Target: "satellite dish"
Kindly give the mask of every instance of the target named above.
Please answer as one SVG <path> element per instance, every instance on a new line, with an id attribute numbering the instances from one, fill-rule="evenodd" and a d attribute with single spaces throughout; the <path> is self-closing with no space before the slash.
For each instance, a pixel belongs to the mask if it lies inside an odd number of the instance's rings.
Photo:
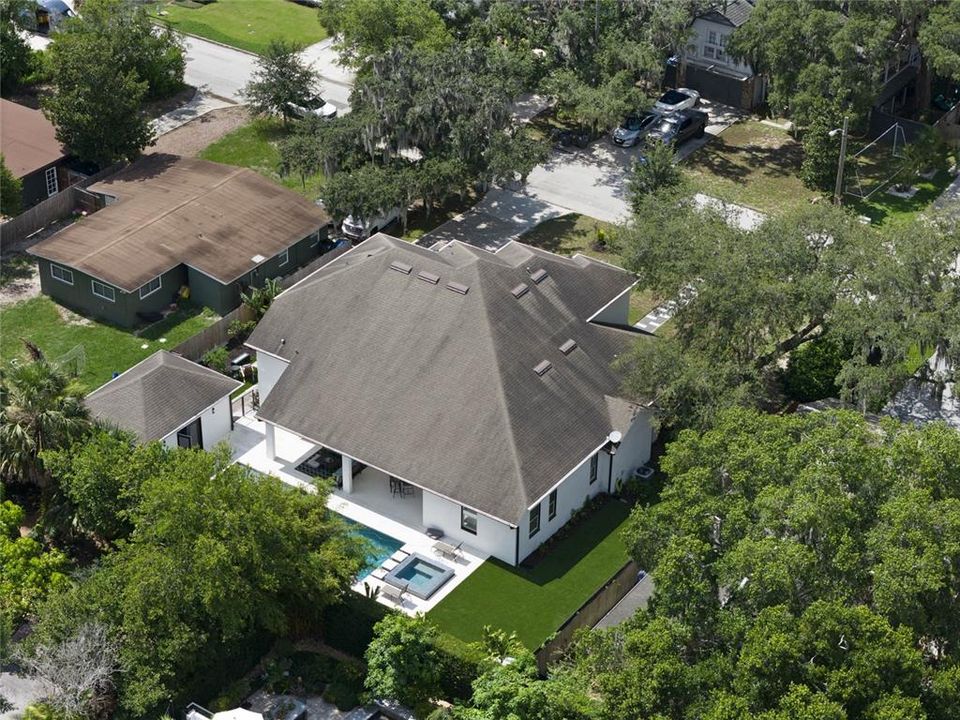
<path id="1" fill-rule="evenodd" d="M 622 439 L 622 433 L 618 431 L 612 431 L 608 436 L 609 442 L 616 444 L 620 443 Z"/>

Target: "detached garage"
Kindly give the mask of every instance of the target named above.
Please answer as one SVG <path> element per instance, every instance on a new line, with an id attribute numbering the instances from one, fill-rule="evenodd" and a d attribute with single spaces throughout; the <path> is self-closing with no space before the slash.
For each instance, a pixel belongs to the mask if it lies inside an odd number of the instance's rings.
<path id="1" fill-rule="evenodd" d="M 243 383 L 170 352 L 158 351 L 88 395 L 85 401 L 94 419 L 133 433 L 143 443 L 160 440 L 170 447 L 179 447 L 209 449 L 225 438 L 232 428 L 230 394 Z"/>

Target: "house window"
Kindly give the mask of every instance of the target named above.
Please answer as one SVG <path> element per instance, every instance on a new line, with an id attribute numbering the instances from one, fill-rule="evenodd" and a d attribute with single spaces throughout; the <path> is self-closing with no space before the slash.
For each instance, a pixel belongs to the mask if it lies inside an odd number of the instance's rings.
<path id="1" fill-rule="evenodd" d="M 57 172 L 57 168 L 54 167 L 46 169 L 45 173 L 45 180 L 48 197 L 55 195 L 59 192 Z"/>
<path id="2" fill-rule="evenodd" d="M 539 503 L 529 511 L 529 538 L 534 536 L 540 531 L 541 508 L 541 504 Z"/>
<path id="3" fill-rule="evenodd" d="M 92 291 L 94 295 L 111 302 L 115 302 L 115 292 L 114 288 L 106 284 L 96 280 L 92 280 Z"/>
<path id="4" fill-rule="evenodd" d="M 590 478 L 589 483 L 591 484 L 595 483 L 598 477 L 598 465 L 599 455 L 595 454 L 590 461 Z"/>
<path id="5" fill-rule="evenodd" d="M 558 490 L 554 489 L 550 494 L 548 500 L 548 519 L 551 520 L 556 517 L 557 509 L 557 498 Z"/>
<path id="6" fill-rule="evenodd" d="M 288 263 L 289 259 L 289 250 L 284 250 L 278 255 L 279 261 L 279 266 L 282 266 Z"/>
<path id="7" fill-rule="evenodd" d="M 715 58 L 715 52 L 713 47 L 705 44 L 703 51 L 704 56 L 708 58 Z"/>
<path id="8" fill-rule="evenodd" d="M 718 45 L 717 36 L 717 32 L 712 30 L 708 31 L 708 42 L 712 45 Z"/>
<path id="9" fill-rule="evenodd" d="M 477 535 L 478 520 L 477 511 L 461 506 L 461 529 L 473 535 Z"/>
<path id="10" fill-rule="evenodd" d="M 721 34 L 719 39 L 719 43 L 720 47 L 725 47 L 726 45 L 727 40 L 729 36 L 725 34 Z"/>
<path id="11" fill-rule="evenodd" d="M 721 49 L 717 48 L 715 55 L 716 60 L 723 62 L 725 62 L 725 52 Z"/>
<path id="12" fill-rule="evenodd" d="M 157 291 L 161 288 L 161 277 L 158 276 L 139 288 L 139 297 L 142 299 Z"/>
<path id="13" fill-rule="evenodd" d="M 51 276 L 56 279 L 72 286 L 74 282 L 72 271 L 59 265 L 51 264 L 50 269 Z"/>

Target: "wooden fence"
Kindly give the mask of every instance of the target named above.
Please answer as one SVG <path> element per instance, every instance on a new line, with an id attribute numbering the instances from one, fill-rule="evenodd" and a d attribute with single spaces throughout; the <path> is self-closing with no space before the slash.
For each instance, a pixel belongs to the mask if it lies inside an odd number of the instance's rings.
<path id="1" fill-rule="evenodd" d="M 635 561 L 630 560 L 616 572 L 613 576 L 570 616 L 553 636 L 544 643 L 536 652 L 538 668 L 542 675 L 546 675 L 549 664 L 560 656 L 570 644 L 577 630 L 587 627 L 592 627 L 611 610 L 638 582 L 639 567 Z"/>
<path id="2" fill-rule="evenodd" d="M 198 361 L 208 351 L 220 345 L 226 344 L 230 338 L 228 334 L 228 329 L 231 323 L 238 320 L 243 322 L 255 320 L 255 313 L 249 306 L 241 305 L 213 324 L 171 349 L 174 352 L 194 361 Z"/>
<path id="3" fill-rule="evenodd" d="M 81 208 L 89 212 L 99 209 L 94 195 L 86 191 L 85 188 L 124 167 L 126 163 L 118 163 L 67 187 L 55 195 L 37 204 L 0 226 L 0 237 L 4 253 L 24 250 L 32 244 L 30 236 L 52 223 L 69 217 L 76 209 Z"/>

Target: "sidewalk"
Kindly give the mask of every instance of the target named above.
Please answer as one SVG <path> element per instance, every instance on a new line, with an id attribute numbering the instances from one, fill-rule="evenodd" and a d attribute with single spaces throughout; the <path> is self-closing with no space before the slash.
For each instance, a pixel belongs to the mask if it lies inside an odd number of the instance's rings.
<path id="1" fill-rule="evenodd" d="M 178 128 L 185 124 L 213 110 L 234 106 L 232 102 L 197 91 L 193 98 L 185 104 L 151 121 L 154 134 L 158 137 Z"/>

